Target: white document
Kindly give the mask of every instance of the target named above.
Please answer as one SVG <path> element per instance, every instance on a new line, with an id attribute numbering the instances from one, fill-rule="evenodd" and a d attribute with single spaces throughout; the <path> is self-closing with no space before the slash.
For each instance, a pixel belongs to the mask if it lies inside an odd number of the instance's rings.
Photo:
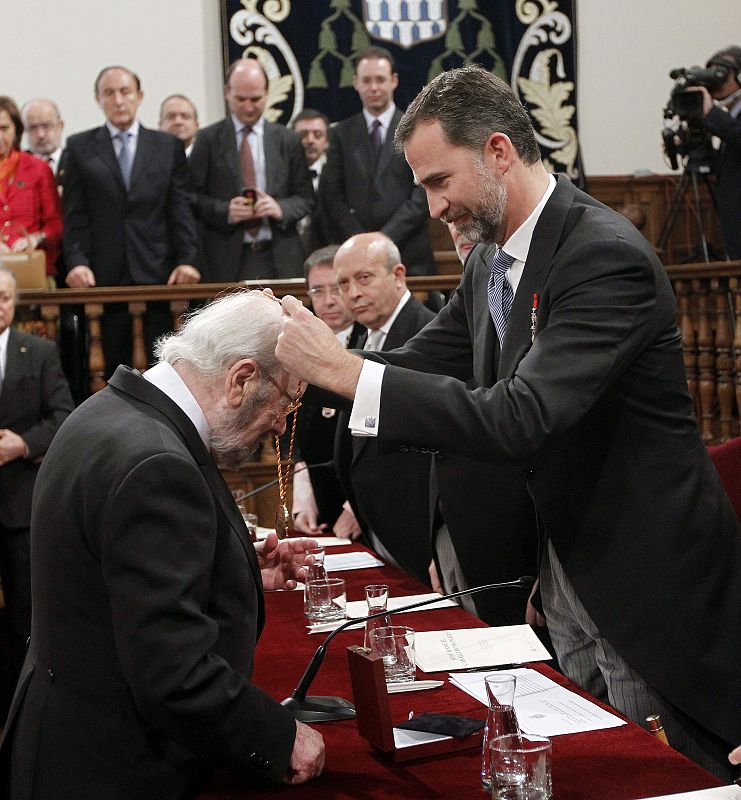
<path id="1" fill-rule="evenodd" d="M 384 562 L 367 552 L 352 552 L 332 555 L 326 555 L 324 561 L 325 571 L 332 572 L 385 566 Z"/>
<path id="2" fill-rule="evenodd" d="M 447 671 L 471 668 L 480 668 L 508 664 L 550 660 L 551 656 L 539 640 L 528 624 L 510 626 L 424 632 L 415 634 L 416 665 L 425 672 Z"/>
<path id="3" fill-rule="evenodd" d="M 490 674 L 511 674 L 517 677 L 514 703 L 515 711 L 519 725 L 523 732 L 549 737 L 565 734 L 612 728 L 626 724 L 623 720 L 532 669 L 520 668 L 489 672 L 450 674 L 450 682 L 477 699 L 484 705 L 488 705 L 485 686 L 485 677 Z"/>
<path id="4" fill-rule="evenodd" d="M 318 537 L 308 536 L 304 537 L 298 536 L 290 538 L 315 538 L 320 546 L 325 547 L 330 547 L 345 546 L 353 544 L 352 540 L 331 536 L 324 536 Z M 257 526 L 257 537 L 258 541 L 264 540 L 271 533 L 276 529 Z"/>
<path id="5" fill-rule="evenodd" d="M 395 748 L 400 749 L 419 744 L 453 739 L 451 737 L 427 732 L 393 728 Z"/>
<path id="6" fill-rule="evenodd" d="M 411 596 L 389 597 L 387 603 L 387 611 L 393 611 L 405 606 L 441 597 L 436 593 L 430 593 Z M 366 616 L 368 612 L 367 602 L 364 600 L 359 601 L 349 601 L 346 605 L 346 613 L 349 618 L 357 618 Z M 426 611 L 443 608 L 457 607 L 457 604 L 452 600 L 440 599 L 439 601 L 404 613 L 410 613 L 413 611 Z"/>
<path id="7" fill-rule="evenodd" d="M 677 794 L 658 796 L 646 800 L 741 800 L 741 787 L 734 785 L 725 786 Z"/>

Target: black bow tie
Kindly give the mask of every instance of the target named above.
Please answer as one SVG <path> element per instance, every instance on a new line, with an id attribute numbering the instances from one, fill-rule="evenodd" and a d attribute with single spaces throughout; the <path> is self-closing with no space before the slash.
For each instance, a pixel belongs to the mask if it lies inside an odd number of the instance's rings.
<path id="1" fill-rule="evenodd" d="M 312 179 L 316 178 L 318 175 L 318 171 L 315 169 L 310 169 L 309 172 Z"/>

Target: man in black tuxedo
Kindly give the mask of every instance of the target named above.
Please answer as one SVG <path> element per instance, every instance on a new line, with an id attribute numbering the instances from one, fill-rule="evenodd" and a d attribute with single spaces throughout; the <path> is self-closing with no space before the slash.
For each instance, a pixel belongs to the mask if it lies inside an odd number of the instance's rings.
<path id="1" fill-rule="evenodd" d="M 737 519 L 700 437 L 687 388 L 674 296 L 666 272 L 643 237 L 622 217 L 576 189 L 564 176 L 556 179 L 544 170 L 531 122 L 509 85 L 473 65 L 441 74 L 419 94 L 397 128 L 397 140 L 427 194 L 432 215 L 454 223 L 471 239 L 500 246 L 477 247 L 469 258 L 459 288 L 436 319 L 399 351 L 384 355 L 385 366 L 332 347 L 295 298 L 284 298 L 284 326 L 277 352 L 287 369 L 300 364 L 299 376 L 354 400 L 350 424 L 360 433 L 377 436 L 379 451 L 426 450 L 520 468 L 533 498 L 542 535 L 540 585 L 546 619 L 562 667 L 571 678 L 640 723 L 648 713 L 660 713 L 673 745 L 722 777 L 731 778 L 725 753 L 741 739 L 741 540 Z M 497 381 L 486 383 L 493 363 Z"/>
<path id="2" fill-rule="evenodd" d="M 431 463 L 429 452 L 380 454 L 375 439 L 350 437 L 347 425 L 347 412 L 343 412 L 338 425 L 335 446 L 335 463 L 341 482 L 362 530 L 371 545 L 380 555 L 426 583 L 431 555 L 429 539 L 430 519 L 429 480 Z M 385 352 L 402 346 L 436 316 L 412 295 L 406 284 L 406 273 L 397 246 L 380 231 L 354 235 L 339 248 L 333 262 L 336 280 L 345 303 L 357 321 L 367 327 L 367 334 L 358 342 L 362 350 Z"/>
<path id="3" fill-rule="evenodd" d="M 71 288 L 192 283 L 200 281 L 200 271 L 194 266 L 197 256 L 197 231 L 190 200 L 186 160 L 181 142 L 171 135 L 145 128 L 135 117 L 143 98 L 139 76 L 123 66 L 104 67 L 95 81 L 95 97 L 106 117 L 105 125 L 69 137 L 63 158 L 64 259 L 67 267 L 66 283 Z M 130 318 L 125 304 L 112 304 L 106 309 L 101 330 L 107 377 L 119 363 L 131 362 Z M 155 339 L 172 328 L 168 303 L 150 303 L 144 321 L 144 333 L 150 359 Z"/>
<path id="4" fill-rule="evenodd" d="M 325 218 L 335 225 L 335 241 L 343 241 L 360 232 L 382 231 L 398 246 L 409 275 L 429 274 L 435 271 L 429 232 L 429 220 L 424 193 L 414 182 L 414 177 L 403 157 L 394 151 L 393 136 L 402 114 L 393 103 L 393 93 L 398 84 L 392 55 L 384 48 L 370 47 L 356 56 L 354 84 L 363 105 L 362 111 L 330 128 L 330 144 L 327 162 L 320 182 L 319 195 Z"/>
<path id="5" fill-rule="evenodd" d="M 0 263 L 0 573 L 5 603 L 4 622 L 5 640 L 0 650 L 0 719 L 4 720 L 24 659 L 26 642 L 31 630 L 31 608 L 30 537 L 31 499 L 39 464 L 58 428 L 73 408 L 68 386 L 62 371 L 55 345 L 49 341 L 11 329 L 15 309 L 16 283 L 13 273 Z"/>
<path id="6" fill-rule="evenodd" d="M 273 533 L 264 544 L 253 545 L 219 468 L 239 469 L 265 432 L 280 434 L 301 393 L 301 384 L 281 368 L 273 353 L 280 328 L 280 305 L 259 291 L 232 294 L 198 311 L 180 330 L 158 343 L 159 363 L 143 375 L 121 365 L 104 389 L 81 405 L 59 430 L 39 472 L 34 499 L 32 538 L 33 623 L 31 641 L 0 748 L 0 783 L 9 798 L 191 798 L 216 763 L 242 771 L 248 784 L 267 780 L 302 783 L 323 771 L 323 738 L 250 682 L 255 646 L 264 622 L 263 589 L 294 588 L 312 538 L 279 542 Z"/>
<path id="7" fill-rule="evenodd" d="M 224 92 L 230 113 L 227 118 L 199 131 L 190 160 L 196 193 L 196 209 L 203 226 L 202 239 L 202 256 L 205 280 L 211 282 L 297 277 L 301 275 L 304 256 L 296 224 L 314 209 L 315 201 L 311 178 L 299 137 L 281 125 L 269 122 L 265 117 L 270 82 L 258 60 L 242 59 L 231 64 Z"/>
<path id="8" fill-rule="evenodd" d="M 333 459 L 335 437 L 340 416 L 337 408 L 319 403 L 304 402 L 297 424 L 296 444 L 299 457 L 294 470 L 292 515 L 295 531 L 312 535 L 327 529 L 346 538 L 354 533 L 359 535 L 360 530 L 332 464 L 314 469 L 307 468 L 307 464 L 325 464 Z M 354 320 L 352 314 L 342 300 L 333 267 L 333 261 L 339 245 L 330 245 L 314 251 L 304 263 L 304 272 L 313 310 L 317 317 L 327 324 L 343 347 L 350 348 L 356 347 L 366 331 L 364 326 Z"/>

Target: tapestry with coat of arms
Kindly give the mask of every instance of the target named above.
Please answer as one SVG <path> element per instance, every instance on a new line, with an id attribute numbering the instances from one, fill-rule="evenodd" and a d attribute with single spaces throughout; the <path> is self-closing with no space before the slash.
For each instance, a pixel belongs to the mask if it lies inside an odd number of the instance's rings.
<path id="1" fill-rule="evenodd" d="M 222 0 L 224 67 L 239 57 L 259 57 L 271 81 L 266 118 L 286 124 L 305 107 L 319 109 L 335 122 L 359 111 L 361 105 L 352 85 L 354 56 L 370 44 L 385 47 L 393 54 L 400 79 L 394 102 L 403 110 L 425 84 L 442 71 L 471 63 L 479 63 L 511 84 L 531 116 L 547 170 L 566 173 L 581 180 L 576 112 L 576 79 L 575 0 Z"/>

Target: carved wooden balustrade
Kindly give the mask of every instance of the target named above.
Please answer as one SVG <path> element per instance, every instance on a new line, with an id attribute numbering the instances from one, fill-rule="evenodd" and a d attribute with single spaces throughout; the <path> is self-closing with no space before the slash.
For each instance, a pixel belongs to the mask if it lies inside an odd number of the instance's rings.
<path id="1" fill-rule="evenodd" d="M 689 387 L 694 403 L 703 438 L 706 443 L 721 442 L 739 434 L 739 409 L 741 405 L 741 261 L 675 265 L 666 267 L 678 300 L 678 324 L 681 331 Z M 263 285 L 255 281 L 236 284 L 213 284 L 174 286 L 105 287 L 82 290 L 19 291 L 18 307 L 37 307 L 45 336 L 56 339 L 61 306 L 84 305 L 87 329 L 89 390 L 93 393 L 104 386 L 104 366 L 100 335 L 100 326 L 104 303 L 127 303 L 132 319 L 133 338 L 132 365 L 140 369 L 147 368 L 143 334 L 143 316 L 147 301 L 170 301 L 175 328 L 179 325 L 190 301 L 207 299 L 246 287 L 261 289 Z M 411 290 L 422 299 L 431 291 L 451 292 L 458 284 L 457 263 L 454 254 L 439 254 L 440 268 L 452 270 L 450 274 L 407 278 Z M 289 293 L 307 301 L 305 283 L 301 278 L 271 282 L 270 286 L 278 298 Z"/>

